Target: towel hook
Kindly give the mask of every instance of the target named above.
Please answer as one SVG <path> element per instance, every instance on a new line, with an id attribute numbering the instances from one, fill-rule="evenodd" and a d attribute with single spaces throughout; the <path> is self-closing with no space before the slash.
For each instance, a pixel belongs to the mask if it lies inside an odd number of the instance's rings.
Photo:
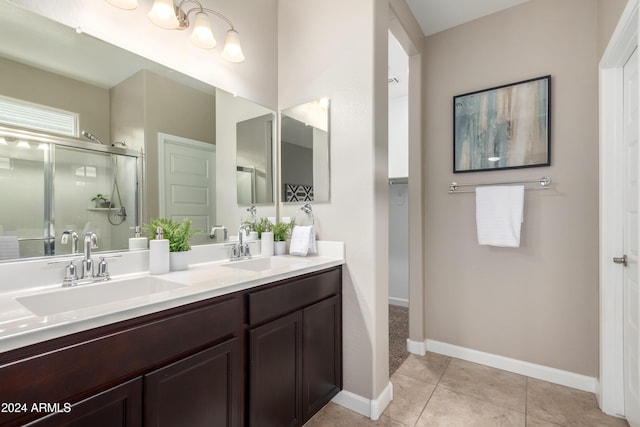
<path id="1" fill-rule="evenodd" d="M 312 207 L 309 203 L 305 203 L 300 209 L 301 210 L 306 214 L 311 216 L 312 221 L 312 225 L 315 225 L 315 217 L 312 211 Z"/>

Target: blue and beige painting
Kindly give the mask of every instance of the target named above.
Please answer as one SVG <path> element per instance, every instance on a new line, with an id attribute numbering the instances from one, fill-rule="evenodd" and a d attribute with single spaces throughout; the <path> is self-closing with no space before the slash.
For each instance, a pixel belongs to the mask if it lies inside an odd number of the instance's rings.
<path id="1" fill-rule="evenodd" d="M 494 89 L 454 97 L 454 172 L 459 172 L 549 165 L 549 110 L 550 76 Z"/>

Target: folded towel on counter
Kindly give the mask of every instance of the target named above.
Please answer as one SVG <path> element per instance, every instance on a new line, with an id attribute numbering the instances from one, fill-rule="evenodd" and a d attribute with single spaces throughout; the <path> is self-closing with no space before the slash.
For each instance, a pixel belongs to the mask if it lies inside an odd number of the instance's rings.
<path id="1" fill-rule="evenodd" d="M 524 186 L 488 186 L 476 188 L 476 210 L 477 236 L 479 244 L 503 247 L 519 247 L 521 226 L 523 219 Z"/>
<path id="2" fill-rule="evenodd" d="M 292 255 L 305 256 L 310 253 L 316 253 L 317 251 L 316 245 L 315 230 L 313 226 L 294 226 L 291 236 L 289 253 Z"/>
<path id="3" fill-rule="evenodd" d="M 17 236 L 0 236 L 0 260 L 16 259 L 20 257 L 19 252 L 19 242 Z"/>

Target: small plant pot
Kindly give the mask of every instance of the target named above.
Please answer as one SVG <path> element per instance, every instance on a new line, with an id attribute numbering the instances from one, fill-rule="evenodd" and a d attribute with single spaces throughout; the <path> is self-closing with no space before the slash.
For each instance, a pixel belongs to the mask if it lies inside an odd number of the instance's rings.
<path id="1" fill-rule="evenodd" d="M 286 241 L 276 241 L 278 242 L 274 242 L 274 255 L 282 255 L 286 254 Z"/>
<path id="2" fill-rule="evenodd" d="M 189 251 L 184 251 L 182 252 L 170 252 L 169 257 L 170 255 L 170 271 L 183 271 L 188 269 L 189 265 Z"/>
<path id="3" fill-rule="evenodd" d="M 100 202 L 96 204 L 97 206 L 95 207 L 100 208 L 110 208 L 112 207 L 112 203 L 110 202 Z"/>

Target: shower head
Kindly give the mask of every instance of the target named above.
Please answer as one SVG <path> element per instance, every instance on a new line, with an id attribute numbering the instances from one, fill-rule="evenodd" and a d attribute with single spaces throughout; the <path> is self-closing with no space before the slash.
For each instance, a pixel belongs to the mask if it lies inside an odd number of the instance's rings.
<path id="1" fill-rule="evenodd" d="M 97 137 L 90 132 L 85 130 L 84 129 L 81 133 L 84 137 L 93 142 L 95 142 L 99 144 L 104 145 Z"/>

